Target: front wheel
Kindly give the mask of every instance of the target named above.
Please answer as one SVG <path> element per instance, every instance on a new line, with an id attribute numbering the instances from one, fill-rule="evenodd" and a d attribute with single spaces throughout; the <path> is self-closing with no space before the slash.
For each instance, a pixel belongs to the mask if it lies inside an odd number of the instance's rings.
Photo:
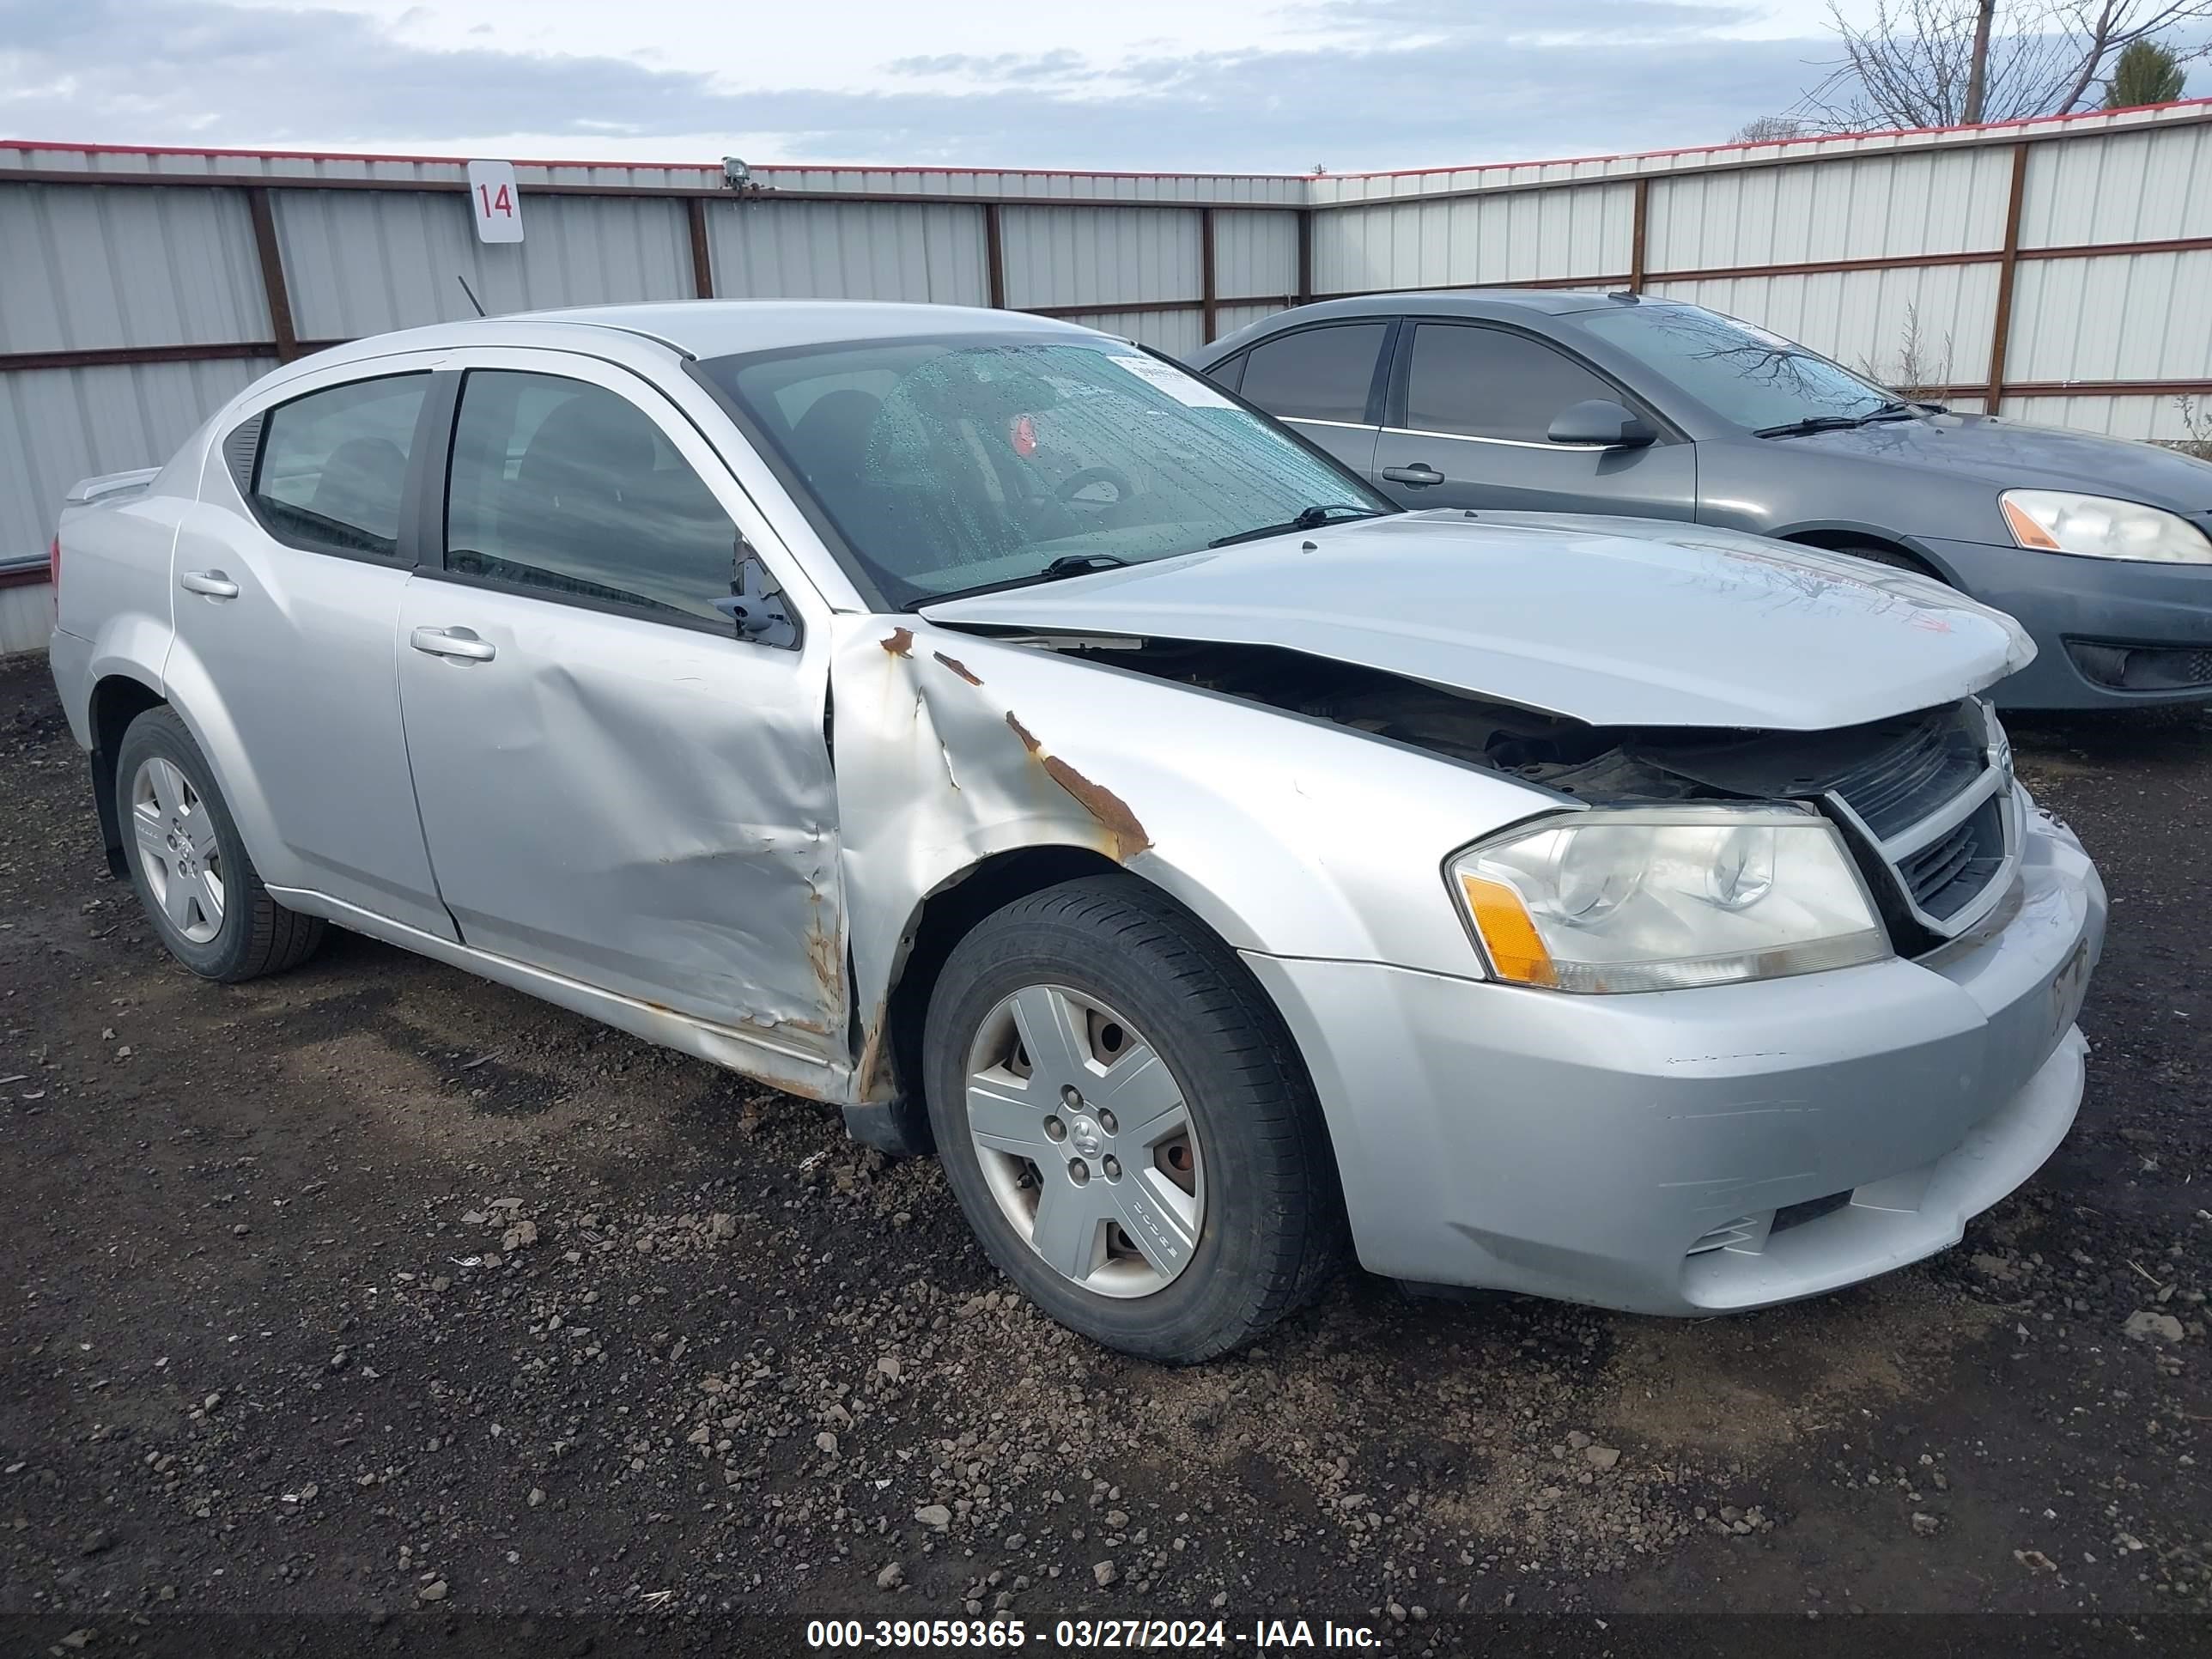
<path id="1" fill-rule="evenodd" d="M 1232 1350 L 1310 1298 L 1341 1255 L 1343 1224 L 1333 1161 L 1312 1090 L 1277 1013 L 1228 949 L 1179 906 L 1131 876 L 1102 876 L 1065 884 L 1012 903 L 981 923 L 950 954 L 933 993 L 924 1045 L 929 1109 L 948 1180 L 991 1260 L 1054 1318 L 1103 1345 L 1157 1361 L 1193 1364 Z"/>

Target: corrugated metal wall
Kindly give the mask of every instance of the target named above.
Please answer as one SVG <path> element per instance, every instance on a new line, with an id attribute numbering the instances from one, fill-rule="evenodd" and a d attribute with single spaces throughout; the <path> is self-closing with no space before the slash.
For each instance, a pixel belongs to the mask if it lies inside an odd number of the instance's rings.
<path id="1" fill-rule="evenodd" d="M 1629 284 L 1743 316 L 1884 379 L 1942 388 L 1956 407 L 1983 408 L 2001 374 L 2008 416 L 2137 437 L 2189 436 L 2181 399 L 2195 397 L 2212 416 L 2212 110 L 2198 103 L 1938 133 L 1905 133 L 1587 161 L 1313 180 L 1313 274 L 1320 294 L 1519 283 L 1553 286 Z"/>
<path id="2" fill-rule="evenodd" d="M 470 314 L 460 275 L 493 311 L 616 301 L 715 295 L 913 300 L 1046 310 L 1182 355 L 1306 295 L 1492 283 L 1638 284 L 1741 315 L 1894 380 L 1917 334 L 1917 377 L 1972 407 L 2001 374 L 2007 414 L 2135 435 L 2182 436 L 2177 398 L 2212 386 L 2212 104 L 2003 127 L 1413 173 L 1322 178 L 760 167 L 758 197 L 724 191 L 720 167 L 519 162 L 526 238 L 520 246 L 483 246 L 472 235 L 459 162 L 436 159 L 0 147 L 0 561 L 41 556 L 61 494 L 78 477 L 160 461 L 214 405 L 274 362 L 279 344 L 314 343 Z M 272 260 L 284 292 L 282 320 L 270 302 Z M 33 176 L 97 176 L 99 187 Z"/>
<path id="3" fill-rule="evenodd" d="M 709 204 L 707 216 L 715 292 L 726 296 L 912 301 L 976 306 L 989 304 L 984 211 L 981 207 L 756 201 Z"/>

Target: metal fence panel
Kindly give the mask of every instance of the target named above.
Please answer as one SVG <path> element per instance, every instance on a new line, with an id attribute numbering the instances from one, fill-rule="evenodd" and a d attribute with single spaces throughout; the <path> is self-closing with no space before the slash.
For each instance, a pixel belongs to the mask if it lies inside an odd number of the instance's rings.
<path id="1" fill-rule="evenodd" d="M 2212 380 L 2212 250 L 2028 262 L 2019 270 L 2008 379 L 2023 381 L 2154 380 Z"/>
<path id="2" fill-rule="evenodd" d="M 2002 243 L 2009 190 L 2010 154 L 2006 149 L 1987 147 L 1945 152 L 1845 159 L 1821 164 L 1709 173 L 1656 179 L 1650 186 L 1646 267 L 1652 272 L 1930 254 L 1998 247 Z"/>
<path id="3" fill-rule="evenodd" d="M 2078 137 L 2035 146 L 2023 201 L 2021 243 L 2027 246 L 2075 246 L 2090 243 L 2212 236 L 2212 125 L 2197 123 Z"/>
<path id="4" fill-rule="evenodd" d="M 40 186 L 0 190 L 0 352 L 264 340 L 271 331 L 244 195 L 237 192 L 143 191 Z"/>
<path id="5" fill-rule="evenodd" d="M 1346 209 L 1320 216 L 1314 228 L 1314 282 L 1322 294 L 1620 276 L 1629 270 L 1632 233 L 1633 186 L 1602 184 L 1592 186 Z"/>
<path id="6" fill-rule="evenodd" d="M 1173 300 L 1198 301 L 1201 288 L 1200 214 L 1190 210 L 1133 209 L 1107 211 L 1079 208 L 1023 206 L 1001 209 L 1006 301 L 1012 307 L 1099 306 Z"/>
<path id="7" fill-rule="evenodd" d="M 15 372 L 0 377 L 0 558 L 42 555 L 54 532 L 63 497 L 71 484 L 86 477 L 163 463 L 214 409 L 275 365 L 274 359 L 237 359 Z"/>
<path id="8" fill-rule="evenodd" d="M 812 297 L 988 305 L 984 210 L 972 205 L 734 202 L 709 204 L 707 219 L 716 295 L 724 297 Z"/>
<path id="9" fill-rule="evenodd" d="M 1297 215 L 1288 212 L 1220 211 L 1214 214 L 1216 295 L 1231 298 L 1295 297 L 1297 282 Z"/>
<path id="10" fill-rule="evenodd" d="M 339 339 L 471 316 L 472 310 L 459 278 L 465 275 L 488 312 L 498 313 L 623 301 L 682 299 L 693 296 L 689 232 L 682 204 L 646 198 L 524 197 L 524 242 L 489 246 L 477 240 L 465 198 L 452 193 L 285 190 L 272 193 L 276 225 L 301 339 Z"/>

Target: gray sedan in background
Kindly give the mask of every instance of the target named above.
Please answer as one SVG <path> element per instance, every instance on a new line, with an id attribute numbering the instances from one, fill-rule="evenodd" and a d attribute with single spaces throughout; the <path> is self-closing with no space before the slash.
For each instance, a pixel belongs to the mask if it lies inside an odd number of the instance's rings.
<path id="1" fill-rule="evenodd" d="M 1194 368 L 1297 429 L 1408 507 L 1449 507 L 1690 520 L 1856 555 L 1933 576 L 2019 618 L 2039 647 L 2036 659 L 1995 690 L 1998 704 L 2014 708 L 2081 709 L 2185 705 L 2212 700 L 2212 465 L 2160 447 L 1909 403 L 1792 341 L 1699 307 L 1619 293 L 1499 290 L 1388 295 L 1333 301 L 1280 313 L 1215 343 L 1193 358 Z"/>

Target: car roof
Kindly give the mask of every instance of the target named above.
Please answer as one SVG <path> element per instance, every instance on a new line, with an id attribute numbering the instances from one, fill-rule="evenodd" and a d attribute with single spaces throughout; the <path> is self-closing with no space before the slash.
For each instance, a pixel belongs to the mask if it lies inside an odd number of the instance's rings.
<path id="1" fill-rule="evenodd" d="M 1024 313 L 959 306 L 812 300 L 712 300 L 600 305 L 511 313 L 437 324 L 360 338 L 317 353 L 294 366 L 322 368 L 406 352 L 505 345 L 544 346 L 562 343 L 565 331 L 578 349 L 616 348 L 624 357 L 640 350 L 707 358 L 793 347 L 876 340 L 1017 332 L 1097 338 L 1097 330 Z M 598 335 L 599 347 L 590 346 L 585 330 Z"/>
<path id="2" fill-rule="evenodd" d="M 580 307 L 515 314 L 513 322 L 562 322 L 608 327 L 652 336 L 701 359 L 765 349 L 863 340 L 1024 331 L 1085 335 L 1097 332 L 1077 325 L 1016 312 L 961 306 L 857 301 L 777 299 L 686 301 Z"/>
<path id="3" fill-rule="evenodd" d="M 1331 300 L 1272 314 L 1194 353 L 1189 361 L 1202 365 L 1212 363 L 1260 338 L 1290 326 L 1312 322 L 1410 315 L 1459 316 L 1492 320 L 1563 314 L 1635 304 L 1668 303 L 1643 295 L 1632 301 L 1603 290 L 1499 287 L 1456 289 L 1393 291 Z"/>

